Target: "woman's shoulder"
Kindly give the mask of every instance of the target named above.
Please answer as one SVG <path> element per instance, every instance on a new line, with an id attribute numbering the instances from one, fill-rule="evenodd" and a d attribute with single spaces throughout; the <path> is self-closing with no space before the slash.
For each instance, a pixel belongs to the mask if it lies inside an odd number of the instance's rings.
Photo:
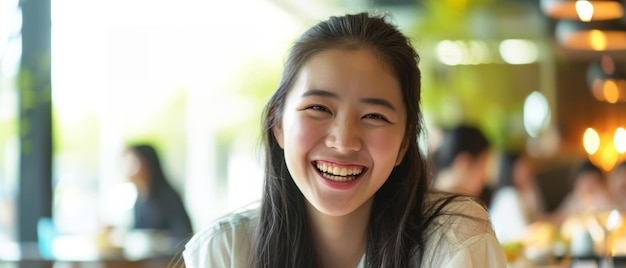
<path id="1" fill-rule="evenodd" d="M 471 262 L 476 265 L 467 267 L 506 267 L 501 265 L 506 263 L 502 249 L 496 238 L 486 207 L 473 197 L 436 193 L 428 195 L 425 203 L 431 207 L 439 208 L 438 213 L 433 219 L 428 228 L 423 262 L 437 266 L 443 266 L 455 263 Z M 453 265 L 448 267 L 457 267 Z"/>
<path id="2" fill-rule="evenodd" d="M 425 201 L 427 208 L 441 208 L 440 215 L 447 216 L 459 216 L 462 218 L 469 216 L 469 218 L 489 220 L 487 209 L 485 205 L 475 197 L 444 193 L 434 192 L 427 195 Z"/>
<path id="3" fill-rule="evenodd" d="M 194 234 L 187 244 L 186 248 L 196 245 L 202 245 L 207 244 L 206 242 L 220 238 L 228 238 L 224 236 L 240 234 L 242 232 L 246 232 L 252 229 L 257 217 L 258 211 L 257 209 L 247 209 L 245 210 L 233 212 L 219 218 L 217 220 L 205 227 L 200 231 Z"/>
<path id="4" fill-rule="evenodd" d="M 238 267 L 246 261 L 249 250 L 254 229 L 257 221 L 258 209 L 254 208 L 241 210 L 231 213 L 220 218 L 193 235 L 191 239 L 186 243 L 183 255 L 187 267 Z"/>
<path id="5" fill-rule="evenodd" d="M 454 244 L 461 245 L 473 241 L 477 237 L 481 237 L 485 235 L 495 237 L 495 235 L 487 210 L 479 201 L 472 197 L 443 194 L 432 194 L 427 199 L 431 208 L 438 208 L 438 214 L 434 216 L 432 223 L 429 227 L 429 234 L 436 240 L 442 239 Z"/>

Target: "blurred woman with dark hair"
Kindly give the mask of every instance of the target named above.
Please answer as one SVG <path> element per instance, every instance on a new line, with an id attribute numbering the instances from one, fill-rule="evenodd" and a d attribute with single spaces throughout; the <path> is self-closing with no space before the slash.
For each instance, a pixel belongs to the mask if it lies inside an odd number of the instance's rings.
<path id="1" fill-rule="evenodd" d="M 192 227 L 187 212 L 180 196 L 168 182 L 165 176 L 157 153 L 153 146 L 145 144 L 128 146 L 124 154 L 124 158 L 127 164 L 127 174 L 129 178 L 135 185 L 137 189 L 138 195 L 134 208 L 134 229 L 149 229 L 167 231 L 170 236 L 182 239 L 192 234 Z"/>

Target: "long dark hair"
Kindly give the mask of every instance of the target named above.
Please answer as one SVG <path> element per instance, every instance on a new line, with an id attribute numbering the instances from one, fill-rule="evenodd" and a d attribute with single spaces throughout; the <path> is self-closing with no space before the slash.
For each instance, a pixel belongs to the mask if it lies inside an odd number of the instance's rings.
<path id="1" fill-rule="evenodd" d="M 419 57 L 407 37 L 388 21 L 388 17 L 361 13 L 331 18 L 312 27 L 297 40 L 291 49 L 287 59 L 279 86 L 267 104 L 264 111 L 263 132 L 266 172 L 258 225 L 252 247 L 250 259 L 252 267 L 318 267 L 317 258 L 309 229 L 304 197 L 295 184 L 286 166 L 283 150 L 279 146 L 271 130 L 281 119 L 287 93 L 292 87 L 302 66 L 317 53 L 331 49 L 369 49 L 378 55 L 393 72 L 401 87 L 404 104 L 407 112 L 407 122 L 404 142 L 408 149 L 400 164 L 394 168 L 388 179 L 376 193 L 368 226 L 366 256 L 366 262 L 368 267 L 404 267 L 409 265 L 413 256 L 422 255 L 425 242 L 425 229 L 444 205 L 425 209 L 424 202 L 429 183 L 424 158 L 420 153 L 417 140 L 423 133 L 420 107 L 421 73 L 418 67 Z"/>
<path id="2" fill-rule="evenodd" d="M 167 180 L 163 170 L 159 156 L 156 150 L 153 145 L 147 144 L 136 144 L 127 146 L 128 150 L 130 150 L 136 154 L 145 164 L 144 166 L 148 168 L 149 183 L 148 198 L 157 198 L 156 194 L 157 194 L 159 190 L 166 188 L 172 188 L 172 187 Z"/>

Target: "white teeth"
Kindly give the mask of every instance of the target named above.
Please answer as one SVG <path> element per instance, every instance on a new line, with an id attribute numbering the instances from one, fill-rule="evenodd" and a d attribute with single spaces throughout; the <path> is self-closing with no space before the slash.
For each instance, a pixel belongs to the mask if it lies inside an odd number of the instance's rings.
<path id="1" fill-rule="evenodd" d="M 330 180 L 337 181 L 341 182 L 348 181 L 355 179 L 357 175 L 362 174 L 363 168 L 359 167 L 348 168 L 344 167 L 330 166 L 323 163 L 317 163 L 317 167 L 322 173 L 324 177 Z"/>
<path id="2" fill-rule="evenodd" d="M 357 177 L 353 176 L 339 176 L 331 175 L 327 173 L 322 173 L 322 176 L 330 180 L 340 182 L 345 182 L 353 180 Z"/>

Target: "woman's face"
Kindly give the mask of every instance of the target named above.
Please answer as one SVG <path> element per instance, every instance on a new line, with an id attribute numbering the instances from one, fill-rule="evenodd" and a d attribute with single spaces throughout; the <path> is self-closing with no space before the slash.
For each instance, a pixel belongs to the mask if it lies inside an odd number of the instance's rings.
<path id="1" fill-rule="evenodd" d="M 513 168 L 513 183 L 516 187 L 525 188 L 534 185 L 533 171 L 531 166 L 528 160 L 523 157 L 519 157 L 515 162 Z"/>
<path id="2" fill-rule="evenodd" d="M 285 155 L 286 164 L 296 184 L 310 204 L 322 213 L 335 216 L 347 215 L 365 204 L 371 204 L 370 200 L 387 179 L 394 167 L 400 163 L 406 150 L 403 145 L 406 122 L 406 114 L 399 83 L 391 72 L 374 53 L 367 49 L 351 50 L 337 50 L 320 52 L 307 61 L 299 72 L 297 80 L 287 95 L 281 123 L 273 128 L 274 134 Z"/>
<path id="3" fill-rule="evenodd" d="M 488 162 L 490 154 L 489 150 L 485 150 L 473 159 L 472 159 L 468 169 L 464 172 L 463 176 L 467 176 L 467 178 L 461 178 L 469 183 L 466 185 L 468 193 L 474 196 L 479 196 L 483 190 L 486 183 L 487 179 Z"/>
<path id="4" fill-rule="evenodd" d="M 598 173 L 591 171 L 587 171 L 578 175 L 575 182 L 574 191 L 576 195 L 580 197 L 600 195 L 604 194 L 605 189 L 602 183 L 602 177 Z"/>
<path id="5" fill-rule="evenodd" d="M 147 187 L 147 175 L 141 159 L 135 152 L 131 150 L 124 151 L 123 160 L 123 168 L 125 173 L 129 180 L 133 183 L 138 187 L 140 191 L 144 191 Z"/>

